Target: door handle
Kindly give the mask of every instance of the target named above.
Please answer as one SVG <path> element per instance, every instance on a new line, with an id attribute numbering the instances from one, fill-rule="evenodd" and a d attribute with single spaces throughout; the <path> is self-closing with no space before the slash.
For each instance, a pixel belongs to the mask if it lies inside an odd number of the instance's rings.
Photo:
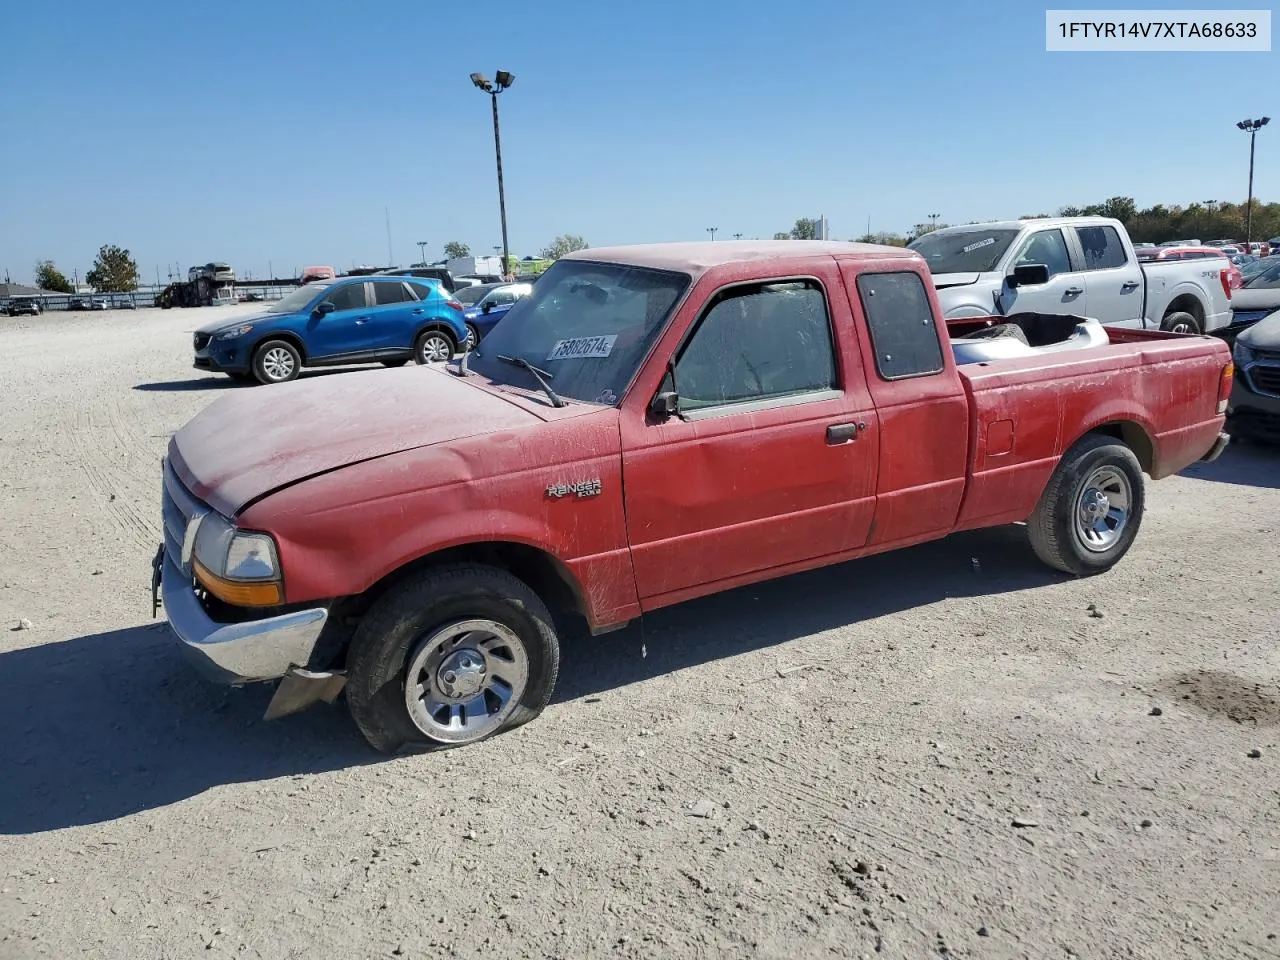
<path id="1" fill-rule="evenodd" d="M 1123 292 L 1124 291 L 1131 290 L 1137 288 L 1140 284 L 1136 281 L 1131 280 L 1123 283 L 1121 288 Z"/>
<path id="2" fill-rule="evenodd" d="M 421 315 L 425 312 L 420 308 L 416 308 L 411 311 L 413 315 Z"/>
<path id="3" fill-rule="evenodd" d="M 865 422 L 829 425 L 826 432 L 826 442 L 831 445 L 841 444 L 855 439 L 859 431 L 865 429 Z"/>
<path id="4" fill-rule="evenodd" d="M 1084 292 L 1083 288 L 1077 287 L 1069 287 L 1064 290 L 1064 295 L 1071 296 L 1078 296 Z"/>
<path id="5" fill-rule="evenodd" d="M 367 317 L 356 318 L 355 323 L 357 325 L 363 325 L 369 321 Z"/>

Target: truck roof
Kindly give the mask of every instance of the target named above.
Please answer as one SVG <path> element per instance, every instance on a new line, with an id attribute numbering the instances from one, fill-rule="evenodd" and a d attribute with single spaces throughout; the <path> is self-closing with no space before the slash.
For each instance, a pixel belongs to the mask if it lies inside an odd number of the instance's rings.
<path id="1" fill-rule="evenodd" d="M 795 240 L 772 240 L 768 241 L 705 241 L 640 244 L 584 249 L 566 255 L 563 259 L 619 263 L 682 272 L 697 277 L 714 267 L 753 260 L 788 259 L 822 256 L 846 258 L 895 259 L 920 259 L 920 255 L 906 248 L 854 242 Z"/>
<path id="2" fill-rule="evenodd" d="M 1100 216 L 1076 216 L 1070 217 L 1030 218 L 1018 220 L 1007 220 L 989 221 L 967 224 L 958 224 L 931 231 L 941 234 L 978 231 L 985 229 L 1003 229 L 1020 230 L 1028 226 L 1057 226 L 1099 224 L 1116 225 L 1116 219 Z"/>

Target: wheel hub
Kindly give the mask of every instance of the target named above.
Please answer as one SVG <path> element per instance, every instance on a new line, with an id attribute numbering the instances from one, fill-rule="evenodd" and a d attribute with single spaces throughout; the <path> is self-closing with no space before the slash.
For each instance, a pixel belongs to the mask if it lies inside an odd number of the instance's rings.
<path id="1" fill-rule="evenodd" d="M 450 699 L 461 701 L 471 700 L 484 686 L 487 672 L 484 658 L 481 653 L 470 648 L 463 648 L 454 651 L 442 660 L 436 676 L 437 685 L 443 694 Z"/>
<path id="2" fill-rule="evenodd" d="M 1108 515 L 1110 508 L 1110 501 L 1107 495 L 1100 490 L 1094 489 L 1086 492 L 1082 501 L 1082 510 L 1085 521 L 1093 522 Z"/>

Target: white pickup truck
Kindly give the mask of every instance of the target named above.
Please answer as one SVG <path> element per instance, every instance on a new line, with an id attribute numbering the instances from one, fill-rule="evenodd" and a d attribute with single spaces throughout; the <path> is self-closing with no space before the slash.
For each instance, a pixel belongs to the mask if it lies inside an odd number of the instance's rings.
<path id="1" fill-rule="evenodd" d="M 1066 314 L 1095 318 L 1105 325 L 1155 329 L 1185 333 L 1209 332 L 1229 325 L 1231 313 L 1228 259 L 1141 262 L 1121 221 L 1100 217 L 1066 217 L 993 222 L 943 228 L 920 237 L 908 245 L 926 259 L 947 319 L 1019 313 Z"/>

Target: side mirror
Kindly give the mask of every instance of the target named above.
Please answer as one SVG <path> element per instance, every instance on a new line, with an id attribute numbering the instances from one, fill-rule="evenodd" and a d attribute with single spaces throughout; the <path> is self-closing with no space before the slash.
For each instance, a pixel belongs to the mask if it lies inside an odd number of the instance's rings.
<path id="1" fill-rule="evenodd" d="M 668 419 L 678 413 L 678 394 L 674 391 L 663 391 L 656 394 L 650 404 L 650 413 L 661 419 Z"/>
<path id="2" fill-rule="evenodd" d="M 493 308 L 494 304 L 491 302 L 486 301 L 482 306 L 482 312 L 486 314 L 490 313 Z"/>
<path id="3" fill-rule="evenodd" d="M 335 311 L 336 307 L 331 301 L 322 301 L 315 309 L 315 313 L 320 316 L 328 315 Z"/>
<path id="4" fill-rule="evenodd" d="M 1008 286 L 1014 287 L 1046 284 L 1050 278 L 1048 265 L 1036 263 L 1029 263 L 1016 266 L 1013 271 L 1007 278 Z"/>

